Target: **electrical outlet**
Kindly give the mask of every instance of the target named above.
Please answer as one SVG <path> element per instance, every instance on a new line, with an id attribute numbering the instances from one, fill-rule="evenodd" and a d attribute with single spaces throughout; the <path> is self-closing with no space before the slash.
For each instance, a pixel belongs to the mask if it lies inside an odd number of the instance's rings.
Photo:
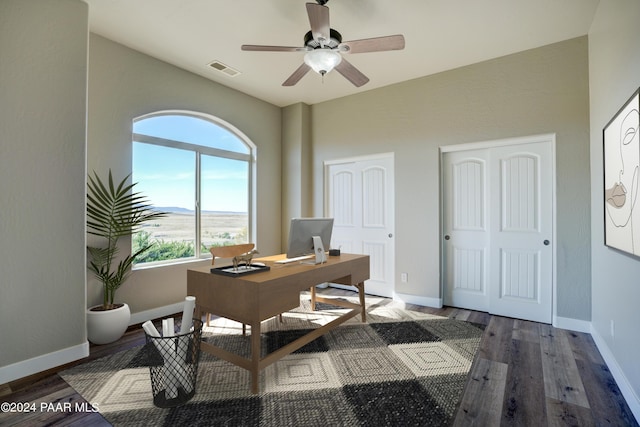
<path id="1" fill-rule="evenodd" d="M 610 329 L 611 337 L 614 338 L 615 336 L 615 325 L 614 320 L 610 320 Z"/>
<path id="2" fill-rule="evenodd" d="M 402 273 L 401 274 L 401 282 L 403 283 L 407 283 L 408 281 L 408 273 L 404 272 Z"/>

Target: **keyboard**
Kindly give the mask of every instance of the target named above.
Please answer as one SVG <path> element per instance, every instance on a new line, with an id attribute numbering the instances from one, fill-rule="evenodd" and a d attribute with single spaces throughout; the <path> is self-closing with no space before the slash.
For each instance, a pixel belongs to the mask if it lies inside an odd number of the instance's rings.
<path id="1" fill-rule="evenodd" d="M 305 255 L 307 256 L 302 256 L 290 258 L 286 258 L 275 262 L 277 264 L 287 264 L 304 260 L 310 259 L 314 257 L 314 255 Z"/>

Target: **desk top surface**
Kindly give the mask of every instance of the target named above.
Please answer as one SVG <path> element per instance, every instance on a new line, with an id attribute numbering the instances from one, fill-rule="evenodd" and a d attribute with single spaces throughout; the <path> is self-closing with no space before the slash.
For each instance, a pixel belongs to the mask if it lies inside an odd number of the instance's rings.
<path id="1" fill-rule="evenodd" d="M 259 283 L 266 282 L 288 276 L 309 273 L 320 270 L 338 270 L 342 267 L 352 266 L 357 264 L 360 267 L 357 275 L 365 274 L 367 280 L 369 275 L 369 255 L 351 254 L 342 253 L 340 256 L 327 256 L 327 263 L 319 264 L 308 264 L 314 258 L 300 262 L 294 262 L 286 264 L 278 264 L 276 261 L 287 258 L 285 254 L 256 258 L 252 261 L 263 263 L 271 268 L 267 271 L 249 274 L 236 277 L 225 276 L 214 274 L 210 272 L 212 266 L 189 269 L 189 272 L 205 273 L 220 279 L 224 278 L 236 281 Z M 366 268 L 366 273 L 360 271 Z"/>

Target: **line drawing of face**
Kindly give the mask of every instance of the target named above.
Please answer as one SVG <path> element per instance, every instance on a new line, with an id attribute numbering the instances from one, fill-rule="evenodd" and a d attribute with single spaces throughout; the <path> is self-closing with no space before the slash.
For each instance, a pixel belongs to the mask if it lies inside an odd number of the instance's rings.
<path id="1" fill-rule="evenodd" d="M 639 132 L 640 114 L 637 108 L 630 108 L 621 119 L 616 144 L 618 159 L 612 159 L 615 166 L 610 172 L 609 179 L 613 174 L 617 174 L 617 180 L 605 190 L 605 203 L 607 214 L 614 226 L 618 228 L 630 227 L 632 235 L 634 222 L 640 222 L 640 212 L 636 207 L 640 185 L 640 136 Z M 640 237 L 632 236 L 631 248 L 640 247 Z M 638 105 L 635 100 L 632 105 Z"/>

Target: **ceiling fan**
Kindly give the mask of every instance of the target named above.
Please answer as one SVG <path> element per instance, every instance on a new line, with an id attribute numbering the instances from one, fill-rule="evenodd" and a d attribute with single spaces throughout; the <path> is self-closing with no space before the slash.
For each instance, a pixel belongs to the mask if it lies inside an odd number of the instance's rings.
<path id="1" fill-rule="evenodd" d="M 316 0 L 317 3 L 306 3 L 306 7 L 311 29 L 304 37 L 304 47 L 298 47 L 253 45 L 242 45 L 241 50 L 248 51 L 295 52 L 306 52 L 303 63 L 288 79 L 284 81 L 283 86 L 293 86 L 312 69 L 323 76 L 334 69 L 358 88 L 370 80 L 342 56 L 343 53 L 360 53 L 399 50 L 404 49 L 405 43 L 403 35 L 396 35 L 379 37 L 343 42 L 341 34 L 330 27 L 329 8 L 325 5 L 328 0 Z"/>

